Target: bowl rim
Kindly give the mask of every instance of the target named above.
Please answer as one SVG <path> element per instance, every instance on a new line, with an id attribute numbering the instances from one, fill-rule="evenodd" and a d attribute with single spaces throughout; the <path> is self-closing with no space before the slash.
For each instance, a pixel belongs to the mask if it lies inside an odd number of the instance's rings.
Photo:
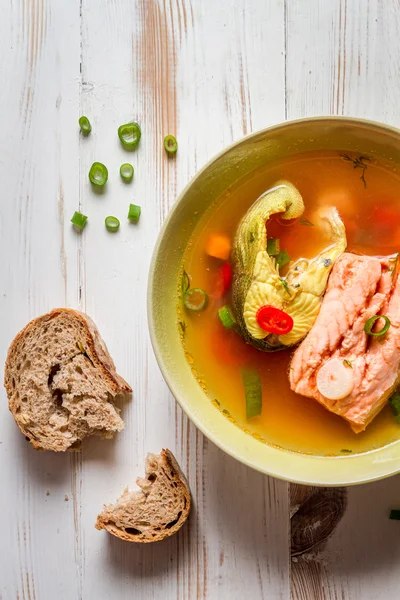
<path id="1" fill-rule="evenodd" d="M 184 201 L 187 191 L 200 179 L 203 174 L 211 165 L 238 146 L 258 137 L 298 125 L 309 123 L 315 123 L 340 122 L 351 125 L 359 125 L 377 129 L 383 132 L 394 134 L 400 138 L 400 128 L 373 120 L 348 116 L 322 115 L 283 121 L 251 133 L 235 141 L 213 156 L 203 166 L 189 181 L 178 195 L 167 215 L 158 234 L 153 251 L 148 275 L 147 294 L 147 319 L 151 342 L 154 354 L 164 380 L 175 400 L 195 426 L 201 431 L 204 436 L 229 455 L 247 466 L 264 474 L 287 482 L 304 485 L 337 487 L 358 485 L 381 480 L 400 473 L 400 458 L 393 458 L 389 455 L 376 462 L 382 463 L 382 471 L 370 476 L 361 477 L 353 476 L 330 482 L 306 479 L 301 477 L 289 477 L 272 469 L 254 463 L 240 454 L 240 451 L 225 443 L 215 434 L 207 429 L 181 398 L 173 379 L 165 362 L 161 348 L 157 340 L 153 309 L 154 304 L 153 283 L 157 265 L 159 252 L 164 236 L 180 205 Z M 295 459 L 301 457 L 317 461 L 325 461 L 327 466 L 330 461 L 350 462 L 374 454 L 380 454 L 394 446 L 400 444 L 399 440 L 380 448 L 357 454 L 348 454 L 341 456 L 316 456 L 295 452 L 268 444 L 266 445 Z M 385 470 L 384 464 L 389 463 L 396 459 L 396 467 Z"/>

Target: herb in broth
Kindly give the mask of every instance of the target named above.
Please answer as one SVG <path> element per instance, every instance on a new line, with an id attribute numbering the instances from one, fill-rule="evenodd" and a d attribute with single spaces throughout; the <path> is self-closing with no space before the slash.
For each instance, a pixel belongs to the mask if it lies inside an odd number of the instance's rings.
<path id="1" fill-rule="evenodd" d="M 185 337 L 186 330 L 187 328 L 187 323 L 186 325 L 185 321 L 179 321 L 178 324 L 180 331 L 183 337 Z"/>
<path id="2" fill-rule="evenodd" d="M 287 281 L 285 279 L 281 278 L 281 281 L 282 285 L 287 293 L 290 295 L 290 290 L 289 285 Z"/>
<path id="3" fill-rule="evenodd" d="M 186 271 L 184 270 L 182 275 L 181 282 L 181 287 L 182 295 L 183 295 L 189 290 L 190 286 L 190 280 L 188 275 Z"/>
<path id="4" fill-rule="evenodd" d="M 341 453 L 346 454 L 352 453 L 352 450 L 344 448 L 343 447 L 340 451 Z"/>
<path id="5" fill-rule="evenodd" d="M 347 359 L 344 359 L 343 362 L 344 365 L 350 368 L 353 368 L 351 361 Z"/>
<path id="6" fill-rule="evenodd" d="M 350 157 L 348 154 L 340 154 L 340 155 L 343 159 L 344 160 L 352 163 L 354 169 L 361 169 L 362 171 L 360 178 L 360 179 L 363 183 L 365 189 L 367 185 L 365 178 L 365 171 L 367 170 L 368 166 L 369 165 L 366 165 L 364 161 L 370 161 L 371 159 L 367 157 L 363 156 L 361 156 L 354 158 Z"/>
<path id="7" fill-rule="evenodd" d="M 300 217 L 299 220 L 299 224 L 305 226 L 309 226 L 313 227 L 315 226 L 312 222 L 307 219 L 303 217 Z"/>

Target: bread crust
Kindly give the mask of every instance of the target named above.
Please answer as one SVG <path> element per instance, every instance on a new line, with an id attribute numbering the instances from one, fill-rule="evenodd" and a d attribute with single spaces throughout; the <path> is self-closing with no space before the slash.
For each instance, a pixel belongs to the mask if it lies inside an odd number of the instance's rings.
<path id="1" fill-rule="evenodd" d="M 100 372 L 115 396 L 119 394 L 128 394 L 133 390 L 122 377 L 117 374 L 115 366 L 94 322 L 84 313 L 68 308 L 57 308 L 46 314 L 32 320 L 16 335 L 9 348 L 5 363 L 4 384 L 9 400 L 9 408 L 20 430 L 28 439 L 35 449 L 60 451 L 59 448 L 44 447 L 17 415 L 17 411 L 19 404 L 15 399 L 13 381 L 14 360 L 19 351 L 20 346 L 29 336 L 36 327 L 44 325 L 56 317 L 63 314 L 77 319 L 83 327 L 86 335 L 85 353 L 93 364 Z M 73 446 L 72 450 L 77 449 Z"/>
<path id="2" fill-rule="evenodd" d="M 133 495 L 127 489 L 115 505 L 105 505 L 103 512 L 98 515 L 95 527 L 99 530 L 105 530 L 119 539 L 135 543 L 150 543 L 160 541 L 174 535 L 185 523 L 190 513 L 191 507 L 191 495 L 187 480 L 174 456 L 170 450 L 164 448 L 158 456 L 148 455 L 146 463 L 146 479 L 138 479 L 136 484 L 144 490 Z M 180 505 L 175 508 L 175 512 L 168 515 L 169 521 L 162 527 L 159 522 L 150 523 L 150 527 L 140 530 L 142 522 L 132 523 L 132 530 L 134 523 L 138 529 L 135 534 L 128 532 L 122 527 L 117 525 L 116 520 L 121 518 L 121 509 L 123 518 L 123 506 L 126 505 L 127 509 L 133 505 L 144 506 L 154 496 L 152 486 L 165 485 L 165 478 L 161 484 L 159 476 L 152 482 L 153 477 L 165 469 L 170 470 L 168 479 L 172 490 L 180 496 Z M 157 472 L 148 468 L 148 461 L 157 459 L 158 465 Z M 118 518 L 115 512 L 118 511 Z"/>

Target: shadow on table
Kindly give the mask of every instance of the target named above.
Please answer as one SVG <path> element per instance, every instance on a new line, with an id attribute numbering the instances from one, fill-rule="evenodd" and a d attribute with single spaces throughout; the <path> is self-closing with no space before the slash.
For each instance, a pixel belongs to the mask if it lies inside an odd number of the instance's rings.
<path id="1" fill-rule="evenodd" d="M 202 597 L 205 587 L 211 592 L 211 585 L 218 586 L 219 577 L 222 577 L 233 594 L 236 586 L 243 586 L 242 576 L 245 568 L 248 576 L 267 584 L 271 571 L 287 569 L 289 557 L 288 500 L 288 484 L 270 478 L 251 469 L 231 458 L 199 434 L 198 439 L 197 454 L 191 452 L 188 466 L 182 462 L 182 466 L 187 473 L 192 493 L 193 507 L 189 521 L 178 534 L 164 541 L 145 545 L 124 542 L 108 535 L 105 561 L 115 576 L 137 581 L 140 578 L 152 578 L 174 573 L 179 589 L 185 590 L 187 586 L 194 586 Z M 260 565 L 268 565 L 268 570 L 260 569 Z"/>
<path id="2" fill-rule="evenodd" d="M 362 578 L 366 576 L 372 577 L 374 573 L 397 573 L 400 560 L 400 523 L 389 519 L 391 509 L 400 509 L 400 475 L 385 480 L 361 486 L 357 486 L 348 489 L 348 506 L 337 532 L 328 543 L 330 569 L 332 573 L 352 575 Z"/>
<path id="3" fill-rule="evenodd" d="M 59 452 L 35 450 L 29 442 L 15 427 L 15 430 L 8 442 L 9 451 L 14 454 L 14 459 L 18 461 L 25 473 L 27 478 L 34 479 L 37 485 L 60 487 L 64 488 L 69 486 L 71 475 L 71 470 L 79 470 L 84 463 L 98 464 L 101 468 L 106 470 L 115 467 L 118 440 L 118 436 L 105 440 L 95 435 L 84 440 L 80 450 L 74 451 Z"/>
<path id="4" fill-rule="evenodd" d="M 176 535 L 159 542 L 143 544 L 126 542 L 107 533 L 106 561 L 109 569 L 113 570 L 113 575 L 117 578 L 143 579 L 155 577 L 159 578 L 164 574 L 169 576 L 174 570 L 179 578 L 179 571 L 184 569 L 184 554 L 183 550 L 187 542 L 190 526 L 188 522 Z M 196 508 L 191 511 L 191 519 L 196 520 Z"/>

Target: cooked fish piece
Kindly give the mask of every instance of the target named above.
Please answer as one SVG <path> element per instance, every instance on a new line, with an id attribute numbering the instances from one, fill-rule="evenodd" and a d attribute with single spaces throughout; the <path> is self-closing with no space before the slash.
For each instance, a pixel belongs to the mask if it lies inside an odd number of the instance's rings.
<path id="1" fill-rule="evenodd" d="M 291 363 L 289 375 L 291 387 L 297 393 L 317 400 L 330 411 L 346 419 L 356 433 L 363 431 L 383 407 L 393 391 L 399 383 L 400 351 L 400 283 L 398 275 L 396 256 L 380 257 L 360 256 L 345 252 L 337 261 L 332 271 L 318 317 L 307 337 L 296 350 Z M 340 359 L 352 374 L 352 391 L 343 398 L 328 398 L 320 393 L 318 386 L 318 372 L 333 359 Z M 368 336 L 363 329 L 367 320 L 377 314 L 387 315 L 392 325 L 383 337 Z"/>
<path id="2" fill-rule="evenodd" d="M 311 259 L 300 259 L 291 265 L 286 276 L 282 277 L 275 259 L 267 253 L 267 236 L 266 223 L 273 214 L 280 213 L 281 218 L 290 219 L 301 216 L 304 210 L 304 205 L 300 193 L 290 182 L 279 182 L 276 186 L 260 197 L 249 210 L 240 224 L 233 244 L 233 307 L 238 325 L 245 341 L 264 351 L 279 350 L 297 343 L 308 333 L 314 323 L 320 309 L 321 301 L 333 265 L 346 248 L 346 235 L 344 226 L 337 211 L 334 207 L 320 209 L 317 217 L 321 226 L 327 228 L 329 244 L 319 255 Z M 257 318 L 258 310 L 264 306 L 269 306 L 282 310 L 294 320 L 291 332 L 280 335 L 269 333 L 259 325 Z"/>

